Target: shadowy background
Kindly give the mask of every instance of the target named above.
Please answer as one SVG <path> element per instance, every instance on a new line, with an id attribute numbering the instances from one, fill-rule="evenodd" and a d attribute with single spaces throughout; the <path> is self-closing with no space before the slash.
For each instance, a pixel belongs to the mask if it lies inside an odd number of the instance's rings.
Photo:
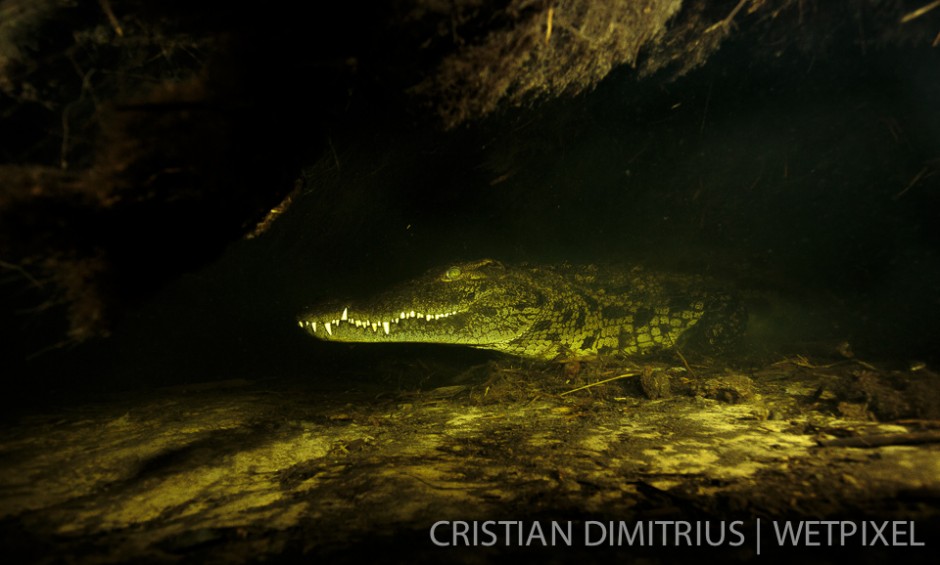
<path id="1" fill-rule="evenodd" d="M 303 307 L 324 299 L 374 292 L 439 265 L 487 256 L 508 261 L 642 263 L 722 277 L 769 306 L 768 354 L 801 351 L 806 343 L 848 341 L 858 356 L 900 365 L 940 361 L 940 268 L 936 222 L 940 208 L 940 50 L 897 22 L 910 3 L 847 3 L 838 9 L 818 3 L 779 2 L 780 19 L 769 20 L 769 8 L 742 15 L 704 66 L 674 64 L 643 72 L 643 62 L 618 67 L 594 88 L 556 98 L 544 95 L 461 121 L 438 111 L 451 93 L 428 92 L 427 79 L 444 73 L 446 58 L 510 25 L 477 7 L 453 16 L 466 36 L 454 33 L 445 16 L 416 11 L 420 3 L 350 4 L 300 11 L 288 4 L 243 10 L 221 3 L 107 3 L 125 26 L 138 25 L 139 50 L 107 50 L 120 43 L 105 11 L 95 4 L 65 8 L 39 2 L 48 9 L 22 37 L 27 63 L 2 76 L 60 91 L 34 93 L 7 85 L 2 102 L 3 258 L 0 332 L 7 402 L 22 406 L 86 392 L 237 378 L 368 378 L 374 369 L 402 356 L 447 359 L 466 365 L 493 357 L 491 353 L 430 346 L 350 346 L 315 342 L 297 329 L 294 318 Z M 671 19 L 673 30 L 725 17 L 737 1 Z M 109 82 L 105 64 L 128 63 L 154 77 L 145 87 L 127 78 Z M 254 227 L 287 197 L 290 205 L 262 231 Z M 937 18 L 922 17 L 917 31 L 940 32 Z M 69 103 L 30 103 L 29 96 Z"/>

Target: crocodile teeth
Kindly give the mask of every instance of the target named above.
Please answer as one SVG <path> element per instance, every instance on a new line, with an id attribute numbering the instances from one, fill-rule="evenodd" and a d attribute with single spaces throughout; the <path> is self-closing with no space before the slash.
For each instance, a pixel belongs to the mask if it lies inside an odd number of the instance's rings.
<path id="1" fill-rule="evenodd" d="M 389 325 L 390 326 L 389 322 L 386 321 L 382 323 L 384 331 L 385 334 L 388 335 L 390 331 Z"/>
<path id="2" fill-rule="evenodd" d="M 371 326 L 374 332 L 377 331 L 377 323 L 373 322 L 372 324 L 371 322 Z"/>
<path id="3" fill-rule="evenodd" d="M 356 327 L 362 327 L 362 322 L 359 320 L 355 320 L 354 323 Z"/>
<path id="4" fill-rule="evenodd" d="M 426 314 L 425 319 L 426 317 L 426 321 L 430 321 L 432 319 L 432 315 L 430 314 Z"/>
<path id="5" fill-rule="evenodd" d="M 414 318 L 416 315 L 415 310 L 414 312 L 413 310 L 409 312 L 409 317 Z"/>
<path id="6" fill-rule="evenodd" d="M 344 310 L 341 316 L 341 320 L 345 322 L 348 318 L 348 307 L 346 308 L 344 308 Z"/>
<path id="7" fill-rule="evenodd" d="M 405 312 L 401 312 L 400 317 L 402 319 L 406 318 L 406 314 Z"/>
<path id="8" fill-rule="evenodd" d="M 325 323 L 324 326 L 327 332 L 331 337 L 332 335 L 331 325 L 328 321 L 328 323 Z"/>
<path id="9" fill-rule="evenodd" d="M 312 326 L 314 333 L 316 332 L 317 324 L 317 322 L 312 322 Z"/>

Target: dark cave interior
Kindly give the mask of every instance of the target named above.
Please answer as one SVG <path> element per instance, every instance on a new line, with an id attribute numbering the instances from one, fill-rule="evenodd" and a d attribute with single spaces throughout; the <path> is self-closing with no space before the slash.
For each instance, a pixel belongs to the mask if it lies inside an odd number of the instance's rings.
<path id="1" fill-rule="evenodd" d="M 4 366 L 2 542 L 31 559 L 127 559 L 325 557 L 353 560 L 375 538 L 395 561 L 426 542 L 426 525 L 437 515 L 467 519 L 645 519 L 662 513 L 676 519 L 890 517 L 937 527 L 940 330 L 940 46 L 940 12 L 928 2 L 652 1 L 648 13 L 613 2 L 409 2 L 250 6 L 107 0 L 79 5 L 1 0 L 0 10 L 0 337 Z M 749 355 L 694 368 L 708 378 L 690 385 L 675 375 L 667 395 L 641 367 L 642 382 L 578 401 L 557 395 L 573 381 L 604 378 L 612 368 L 522 364 L 492 352 L 429 344 L 337 344 L 314 340 L 296 328 L 297 313 L 317 302 L 374 294 L 434 267 L 486 256 L 517 263 L 637 263 L 720 278 L 751 298 Z M 225 506 L 226 491 L 181 492 L 172 482 L 213 485 L 211 470 L 246 466 L 271 470 L 279 501 L 245 500 L 252 511 Z M 720 447 L 743 437 L 763 447 L 753 427 L 729 432 L 719 422 L 755 419 L 782 435 L 752 459 Z M 873 433 L 905 437 L 874 458 L 829 442 Z M 384 467 L 462 492 L 453 500 L 388 478 Z M 601 435 L 607 428 L 644 432 L 651 425 L 665 449 Z M 585 468 L 578 451 L 599 444 L 610 473 Z M 544 461 L 538 425 L 550 438 L 580 437 Z M 132 501 L 172 500 L 162 517 L 133 509 Z M 714 443 L 718 460 L 699 467 L 695 442 Z M 425 505 L 411 513 L 397 508 L 398 488 Z M 337 494 L 345 493 L 374 512 L 364 519 Z M 234 469 L 226 489 L 257 488 Z M 19 484 L 17 476 L 32 476 L 48 499 Z M 146 540 L 103 548 L 135 530 Z M 451 443 L 434 443 L 437 429 L 455 430 Z M 53 478 L 65 464 L 84 480 Z M 465 457 L 481 465 L 478 472 L 456 471 Z M 653 552 L 642 554 L 658 563 L 683 557 Z M 425 547 L 414 554 L 431 562 L 443 555 Z M 674 371 L 679 361 L 658 359 L 657 370 Z M 576 492 L 564 474 L 586 473 Z M 325 535 L 330 519 L 349 525 Z M 103 463 L 84 457 L 99 448 Z M 574 433 L 568 411 L 582 419 Z"/>

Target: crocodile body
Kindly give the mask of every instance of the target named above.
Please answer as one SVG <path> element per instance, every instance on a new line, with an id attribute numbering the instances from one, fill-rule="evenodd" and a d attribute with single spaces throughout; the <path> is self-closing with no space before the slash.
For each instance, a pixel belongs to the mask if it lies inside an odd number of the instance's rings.
<path id="1" fill-rule="evenodd" d="M 298 325 L 316 338 L 332 341 L 357 342 L 416 342 L 457 344 L 501 351 L 513 355 L 543 359 L 566 359 L 604 355 L 638 356 L 679 346 L 720 348 L 734 341 L 743 331 L 747 316 L 737 299 L 716 289 L 703 277 L 657 273 L 638 268 L 607 270 L 589 266 L 510 266 L 488 259 L 431 271 L 423 276 L 366 301 L 322 306 L 308 311 L 299 318 Z"/>

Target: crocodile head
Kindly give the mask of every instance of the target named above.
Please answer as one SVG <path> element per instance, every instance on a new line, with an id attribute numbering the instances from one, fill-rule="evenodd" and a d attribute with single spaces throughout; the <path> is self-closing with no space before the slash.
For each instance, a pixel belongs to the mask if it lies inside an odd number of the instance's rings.
<path id="1" fill-rule="evenodd" d="M 545 295 L 527 270 L 507 267 L 496 261 L 487 259 L 470 263 L 455 264 L 447 268 L 432 270 L 424 276 L 367 300 L 319 307 L 307 311 L 298 320 L 298 325 L 316 338 L 332 341 L 355 342 L 419 342 L 457 344 L 500 350 L 509 342 L 522 336 L 537 322 L 544 309 Z"/>

